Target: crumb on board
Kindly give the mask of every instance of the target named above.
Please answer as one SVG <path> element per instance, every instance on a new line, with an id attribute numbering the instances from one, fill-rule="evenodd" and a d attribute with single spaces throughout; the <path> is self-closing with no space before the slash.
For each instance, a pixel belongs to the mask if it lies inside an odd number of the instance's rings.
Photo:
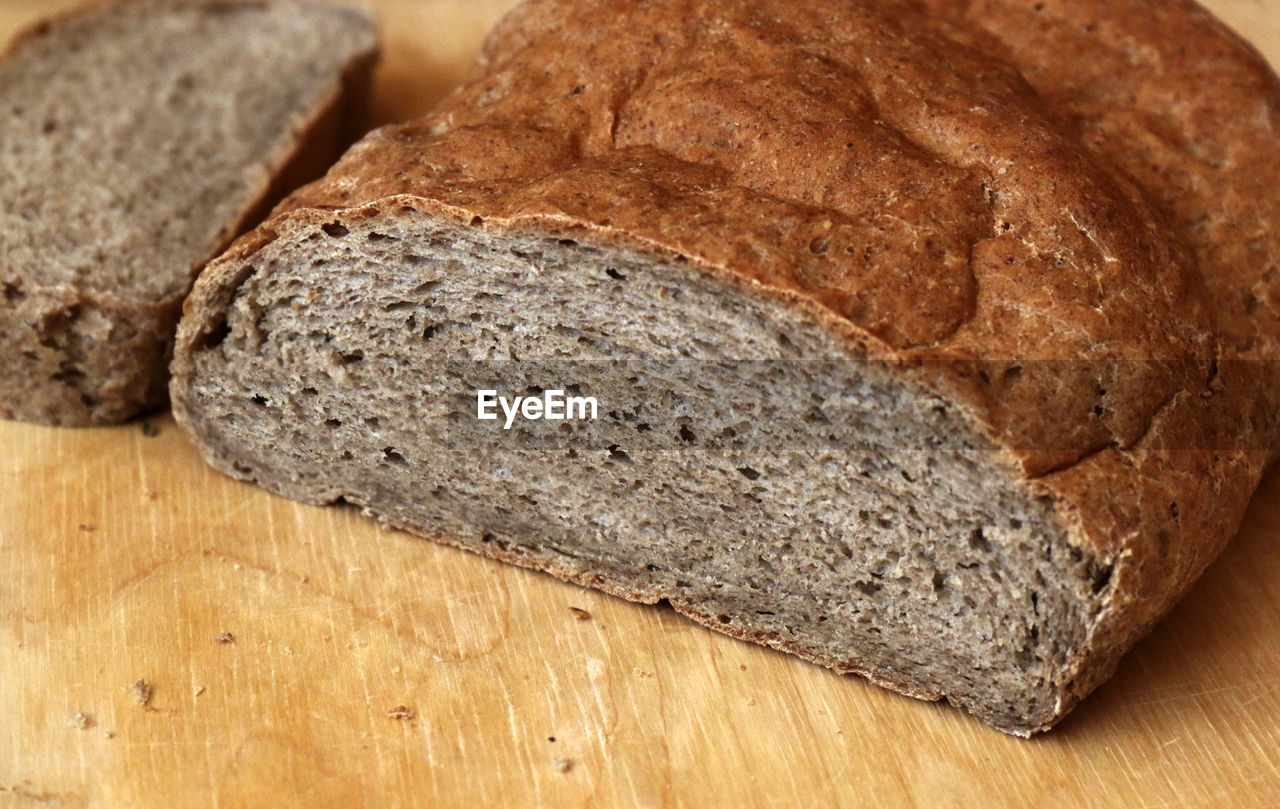
<path id="1" fill-rule="evenodd" d="M 584 609 L 572 606 L 568 607 L 571 613 L 577 620 L 584 621 L 591 619 L 591 613 Z"/>
<path id="2" fill-rule="evenodd" d="M 158 428 L 148 421 L 143 421 L 141 427 L 142 435 L 145 437 L 155 437 L 159 435 L 159 431 Z"/>
<path id="3" fill-rule="evenodd" d="M 68 720 L 68 726 L 76 729 L 83 730 L 93 727 L 95 722 L 91 716 L 77 710 Z"/>
<path id="4" fill-rule="evenodd" d="M 565 773 L 569 772 L 573 765 L 572 760 L 566 757 L 560 756 L 553 759 L 553 766 L 556 771 L 560 773 Z"/>
<path id="5" fill-rule="evenodd" d="M 204 693 L 206 689 L 204 686 L 194 686 L 193 689 L 193 696 L 197 697 Z"/>
<path id="6" fill-rule="evenodd" d="M 229 632 L 219 632 L 215 637 L 215 642 L 222 644 L 233 644 L 236 642 L 233 634 Z"/>
<path id="7" fill-rule="evenodd" d="M 133 694 L 137 701 L 138 705 L 145 707 L 150 703 L 153 695 L 153 687 L 144 679 L 139 679 L 134 684 L 129 687 L 129 691 Z"/>
<path id="8" fill-rule="evenodd" d="M 93 532 L 96 528 L 95 524 L 89 523 L 79 523 L 78 529 L 83 532 Z"/>
<path id="9" fill-rule="evenodd" d="M 103 733 L 104 738 L 109 739 L 107 740 L 113 739 L 116 735 L 114 731 L 109 730 L 105 730 Z"/>
<path id="10" fill-rule="evenodd" d="M 404 705 L 399 705 L 387 711 L 387 716 L 393 720 L 402 721 L 410 721 L 416 717 L 416 711 Z"/>

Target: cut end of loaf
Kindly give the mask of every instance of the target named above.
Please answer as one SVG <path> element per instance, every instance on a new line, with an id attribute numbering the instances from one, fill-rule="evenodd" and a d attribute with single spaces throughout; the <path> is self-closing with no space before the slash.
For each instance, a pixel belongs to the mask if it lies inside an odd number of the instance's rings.
<path id="1" fill-rule="evenodd" d="M 390 201 L 337 215 L 303 211 L 280 223 L 280 236 L 258 249 L 233 250 L 201 278 L 180 333 L 172 391 L 176 414 L 215 467 L 298 500 L 358 503 L 397 527 L 648 604 L 662 599 L 706 625 L 926 699 L 946 698 L 1003 731 L 1024 735 L 1049 727 L 1076 703 L 1074 673 L 1107 578 L 1096 560 L 1071 544 L 1047 500 L 1033 496 L 960 412 L 904 374 L 869 359 L 818 310 L 721 277 L 680 255 L 606 245 L 586 232 L 561 233 L 544 225 L 495 226 Z M 554 387 L 599 402 L 595 420 L 478 420 L 477 390 L 537 396 Z"/>
<path id="2" fill-rule="evenodd" d="M 103 4 L 45 23 L 20 36 L 0 68 L 0 294 L 0 417 L 62 425 L 115 423 L 165 403 L 166 371 L 180 303 L 199 268 L 287 191 L 321 173 L 353 136 L 343 103 L 343 84 L 365 82 L 377 47 L 373 21 L 361 10 L 313 3 L 144 0 Z"/>

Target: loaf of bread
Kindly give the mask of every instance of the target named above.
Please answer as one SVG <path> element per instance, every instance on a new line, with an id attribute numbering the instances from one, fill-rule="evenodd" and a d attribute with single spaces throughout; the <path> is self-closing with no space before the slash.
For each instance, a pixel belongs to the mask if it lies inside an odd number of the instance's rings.
<path id="1" fill-rule="evenodd" d="M 663 601 L 703 624 L 926 699 L 944 698 L 1009 734 L 1047 730 L 1102 681 L 1232 537 L 1275 444 L 1280 250 L 1280 83 L 1258 55 L 1196 5 L 1184 0 L 917 0 L 868 2 L 528 0 L 493 31 L 470 79 L 425 119 L 375 132 L 201 274 L 180 326 L 171 393 L 177 417 L 215 468 L 303 502 L 353 502 L 393 526 L 641 602 Z"/>
<path id="2" fill-rule="evenodd" d="M 20 36 L 0 65 L 0 417 L 60 425 L 108 424 L 163 405 L 167 396 L 167 369 L 182 301 L 201 266 L 263 217 L 284 194 L 321 174 L 354 138 L 377 47 L 372 16 L 358 9 L 281 0 L 136 0 L 100 4 L 39 25 Z"/>

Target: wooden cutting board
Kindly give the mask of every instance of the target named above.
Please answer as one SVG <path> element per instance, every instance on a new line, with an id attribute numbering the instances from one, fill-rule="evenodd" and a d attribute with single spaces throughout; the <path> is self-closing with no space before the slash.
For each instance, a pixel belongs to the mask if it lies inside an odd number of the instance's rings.
<path id="1" fill-rule="evenodd" d="M 1271 476 L 1255 499 L 1240 536 L 1166 621 L 1126 659 L 1118 674 L 1057 730 L 1027 742 L 1005 737 L 944 706 L 917 702 L 777 653 L 712 634 L 662 608 L 637 606 L 381 528 L 351 509 L 302 507 L 207 470 L 168 415 L 114 429 L 58 430 L 0 421 L 0 807 L 721 807 L 1276 807 L 1280 796 L 1280 477 Z M 378 122 L 419 114 L 460 78 L 483 35 L 509 0 L 384 0 L 382 9 L 389 42 L 374 109 Z M 1280 0 L 1218 0 L 1209 4 L 1280 64 Z M 0 0 L 0 41 L 29 19 L 70 3 Z"/>

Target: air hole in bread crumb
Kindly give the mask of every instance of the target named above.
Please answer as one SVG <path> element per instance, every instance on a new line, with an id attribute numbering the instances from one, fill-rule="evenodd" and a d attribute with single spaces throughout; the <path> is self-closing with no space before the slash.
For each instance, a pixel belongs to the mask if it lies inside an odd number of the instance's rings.
<path id="1" fill-rule="evenodd" d="M 394 464 L 405 466 L 410 462 L 393 447 L 385 447 L 382 451 L 386 460 Z"/>
<path id="2" fill-rule="evenodd" d="M 971 533 L 968 539 L 968 545 L 973 549 L 985 553 L 990 553 L 992 549 L 991 543 L 985 536 L 982 529 L 978 528 Z"/>
<path id="3" fill-rule="evenodd" d="M 342 420 L 334 418 L 330 418 L 325 420 L 324 424 L 330 428 L 336 428 L 342 426 Z"/>
<path id="4" fill-rule="evenodd" d="M 618 447 L 620 446 L 615 444 L 609 446 L 608 449 L 610 459 L 616 461 L 623 463 L 630 464 L 634 463 L 633 459 L 624 451 Z"/>
<path id="5" fill-rule="evenodd" d="M 761 477 L 761 473 L 750 467 L 740 467 L 736 470 L 749 480 L 754 481 Z"/>
<path id="6" fill-rule="evenodd" d="M 623 281 L 627 280 L 627 276 L 615 269 L 616 268 L 608 267 L 605 271 L 608 276 L 616 280 Z"/>
<path id="7" fill-rule="evenodd" d="M 199 339 L 199 348 L 206 350 L 215 348 L 221 345 L 230 333 L 230 328 L 226 318 L 220 318 L 207 330 L 203 333 Z"/>
<path id="8" fill-rule="evenodd" d="M 1097 594 L 1102 592 L 1109 584 L 1113 571 L 1113 565 L 1106 565 L 1094 573 L 1092 587 L 1093 593 Z"/>
<path id="9" fill-rule="evenodd" d="M 681 425 L 679 433 L 681 439 L 686 442 L 693 442 L 696 440 L 696 436 L 692 430 L 686 425 Z"/>
<path id="10" fill-rule="evenodd" d="M 717 615 L 717 619 L 721 624 L 727 624 L 731 622 L 731 617 L 725 614 Z"/>
<path id="11" fill-rule="evenodd" d="M 328 235 L 332 237 L 339 238 L 344 237 L 349 234 L 349 229 L 338 222 L 332 222 L 321 225 L 321 229 Z"/>
<path id="12" fill-rule="evenodd" d="M 250 401 L 254 404 L 260 406 L 265 406 L 268 404 L 268 400 L 264 396 L 259 395 L 252 396 Z"/>

